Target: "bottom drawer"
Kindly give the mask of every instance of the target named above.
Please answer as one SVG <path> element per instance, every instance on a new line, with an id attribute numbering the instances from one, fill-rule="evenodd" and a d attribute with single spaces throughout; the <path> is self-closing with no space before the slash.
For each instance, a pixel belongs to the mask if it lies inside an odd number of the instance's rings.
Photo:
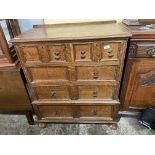
<path id="1" fill-rule="evenodd" d="M 59 120 L 60 123 L 62 119 L 63 120 L 73 120 L 77 119 L 82 120 L 96 119 L 103 120 L 113 120 L 117 117 L 118 111 L 118 105 L 81 105 L 83 106 L 77 105 L 78 106 L 72 105 L 67 105 L 63 106 L 55 105 L 33 105 L 36 113 L 39 120 Z"/>

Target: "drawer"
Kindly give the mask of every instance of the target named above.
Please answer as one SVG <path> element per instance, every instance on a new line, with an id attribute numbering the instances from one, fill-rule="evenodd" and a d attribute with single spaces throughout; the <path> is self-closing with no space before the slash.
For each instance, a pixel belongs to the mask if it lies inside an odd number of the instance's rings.
<path id="1" fill-rule="evenodd" d="M 48 100 L 63 99 L 67 99 L 71 98 L 69 96 L 70 93 L 69 86 L 48 86 L 50 85 L 46 86 L 45 85 L 41 86 L 34 87 L 33 86 L 34 90 L 37 100 Z"/>
<path id="2" fill-rule="evenodd" d="M 24 63 L 41 63 L 41 58 L 39 52 L 39 46 L 37 45 L 29 44 L 31 45 L 21 46 L 20 45 L 21 53 L 20 51 L 20 56 Z"/>
<path id="3" fill-rule="evenodd" d="M 87 117 L 111 117 L 112 115 L 112 108 L 114 107 L 110 106 L 80 106 L 80 111 L 79 109 L 80 113 L 80 117 L 82 118 L 83 117 L 89 118 Z"/>
<path id="4" fill-rule="evenodd" d="M 68 72 L 67 67 L 32 67 L 27 69 L 30 77 L 31 81 L 44 80 L 68 80 Z"/>
<path id="5" fill-rule="evenodd" d="M 41 63 L 60 62 L 64 62 L 71 61 L 71 53 L 68 44 L 29 44 L 20 46 L 19 45 L 20 49 L 20 56 L 24 63 Z"/>
<path id="6" fill-rule="evenodd" d="M 101 56 L 100 60 L 102 61 L 102 60 L 104 61 L 106 59 L 118 59 L 120 58 L 120 54 L 123 41 L 105 41 L 101 43 Z"/>
<path id="7" fill-rule="evenodd" d="M 93 61 L 93 43 L 80 43 L 82 44 L 78 43 L 80 44 L 76 43 L 78 44 L 73 44 L 74 58 L 75 61 Z"/>
<path id="8" fill-rule="evenodd" d="M 77 74 L 77 80 L 116 80 L 116 76 L 117 77 L 116 75 L 117 71 L 116 72 L 117 66 L 106 66 L 104 67 L 78 67 L 76 68 Z"/>
<path id="9" fill-rule="evenodd" d="M 100 105 L 92 106 L 94 105 L 76 106 L 70 105 L 66 106 L 54 105 L 33 105 L 37 115 L 39 119 L 44 119 L 49 120 L 56 119 L 60 120 L 60 122 L 66 119 L 72 119 L 76 118 L 77 122 L 79 120 L 86 119 L 84 120 L 90 119 L 94 120 L 95 118 L 99 118 L 103 120 L 111 120 L 115 119 L 112 117 L 115 116 L 118 111 L 114 110 L 117 105 Z"/>
<path id="10" fill-rule="evenodd" d="M 99 86 L 78 86 L 79 95 L 79 99 L 113 99 L 113 95 L 115 88 L 114 90 L 114 86 L 110 85 L 103 85 Z"/>
<path id="11" fill-rule="evenodd" d="M 73 111 L 72 106 L 60 106 L 46 105 L 42 105 L 40 106 L 36 106 L 38 107 L 34 109 L 36 110 L 37 109 L 36 115 L 37 113 L 37 111 L 41 119 L 45 119 L 49 118 L 53 119 L 57 118 L 64 119 L 73 118 Z"/>
<path id="12" fill-rule="evenodd" d="M 64 44 L 50 44 L 52 45 L 47 45 L 47 48 L 51 63 L 52 62 L 62 62 L 71 61 L 71 54 L 70 49 L 67 48 L 70 47 Z"/>
<path id="13" fill-rule="evenodd" d="M 136 57 L 139 58 L 155 58 L 155 42 L 149 42 L 151 43 L 147 42 L 141 42 L 137 43 L 137 50 Z"/>

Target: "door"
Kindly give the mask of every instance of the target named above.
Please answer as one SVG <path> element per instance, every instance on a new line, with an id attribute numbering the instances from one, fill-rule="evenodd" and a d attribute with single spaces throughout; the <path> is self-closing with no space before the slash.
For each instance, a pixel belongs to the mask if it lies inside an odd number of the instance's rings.
<path id="1" fill-rule="evenodd" d="M 126 109 L 134 107 L 143 108 L 150 106 L 155 106 L 155 60 L 152 60 L 154 59 L 148 61 L 148 59 L 139 59 L 134 62 L 133 63 L 130 74 L 129 81 L 127 87 L 127 91 L 125 95 L 125 99 L 124 108 Z"/>

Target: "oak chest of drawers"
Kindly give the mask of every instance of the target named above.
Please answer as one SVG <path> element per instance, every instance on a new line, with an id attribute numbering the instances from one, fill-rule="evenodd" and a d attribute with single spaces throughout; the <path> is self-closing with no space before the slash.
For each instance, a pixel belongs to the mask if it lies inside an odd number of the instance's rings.
<path id="1" fill-rule="evenodd" d="M 12 41 L 17 49 L 19 58 L 25 74 L 33 94 L 33 107 L 41 126 L 44 126 L 46 122 L 89 123 L 108 123 L 113 124 L 117 123 L 118 112 L 120 103 L 118 97 L 124 59 L 126 51 L 127 40 L 130 35 L 125 29 L 118 24 L 105 22 L 94 22 L 90 23 L 63 24 L 55 25 L 38 26 L 27 32 L 13 39 Z"/>

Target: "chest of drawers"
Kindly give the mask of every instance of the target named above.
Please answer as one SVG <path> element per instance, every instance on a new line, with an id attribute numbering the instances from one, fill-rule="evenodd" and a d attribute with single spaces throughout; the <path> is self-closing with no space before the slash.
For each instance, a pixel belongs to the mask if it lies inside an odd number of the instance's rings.
<path id="1" fill-rule="evenodd" d="M 87 123 L 105 123 L 116 124 L 118 115 L 119 105 L 120 104 L 118 96 L 124 61 L 126 50 L 127 40 L 130 35 L 125 29 L 118 24 L 114 23 L 95 22 L 93 23 L 65 24 L 46 26 L 34 28 L 28 32 L 17 37 L 12 40 L 18 52 L 19 58 L 33 95 L 33 100 L 32 104 L 39 122 L 42 127 L 48 122 Z"/>

